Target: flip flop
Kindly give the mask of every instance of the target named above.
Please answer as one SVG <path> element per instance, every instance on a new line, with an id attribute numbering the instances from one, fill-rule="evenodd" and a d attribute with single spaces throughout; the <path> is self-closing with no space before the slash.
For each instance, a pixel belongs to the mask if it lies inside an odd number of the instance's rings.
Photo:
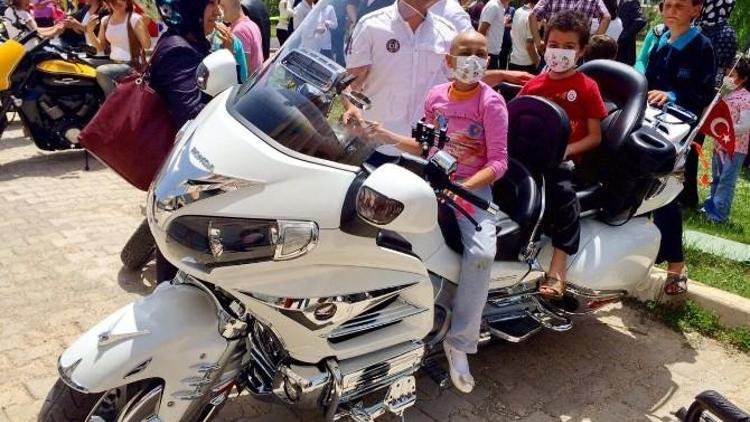
<path id="1" fill-rule="evenodd" d="M 539 295 L 548 300 L 555 299 L 562 299 L 564 294 L 566 282 L 564 281 L 548 275 L 547 274 L 540 283 L 538 291 Z M 546 288 L 553 293 L 543 293 L 541 288 Z"/>
<path id="2" fill-rule="evenodd" d="M 664 290 L 665 294 L 672 296 L 683 294 L 687 292 L 687 283 L 688 279 L 686 274 L 684 273 L 679 274 L 675 273 L 669 273 L 666 282 L 664 286 Z"/>

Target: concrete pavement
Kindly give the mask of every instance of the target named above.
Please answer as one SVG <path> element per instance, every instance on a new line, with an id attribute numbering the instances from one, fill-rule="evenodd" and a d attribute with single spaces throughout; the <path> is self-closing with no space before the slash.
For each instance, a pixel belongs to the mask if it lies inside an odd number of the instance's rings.
<path id="1" fill-rule="evenodd" d="M 145 196 L 96 162 L 90 172 L 83 172 L 82 152 L 42 153 L 25 138 L 16 122 L 0 141 L 0 358 L 0 422 L 34 420 L 47 391 L 56 378 L 56 361 L 59 353 L 83 331 L 114 310 L 148 292 L 153 286 L 153 268 L 137 275 L 120 269 L 119 250 L 142 218 L 139 210 Z M 419 378 L 419 403 L 405 415 L 407 421 L 593 421 L 674 420 L 670 413 L 689 404 L 696 393 L 713 388 L 750 411 L 750 392 L 746 386 L 750 375 L 750 356 L 729 351 L 710 339 L 679 334 L 627 307 L 617 306 L 603 310 L 597 317 L 579 320 L 573 330 L 563 334 L 543 333 L 520 345 L 500 344 L 482 349 L 471 361 L 479 383 L 475 392 L 464 396 L 452 390 L 438 391 L 430 379 Z M 229 401 L 220 421 L 265 421 L 312 420 L 315 415 L 299 414 L 243 396 Z"/>

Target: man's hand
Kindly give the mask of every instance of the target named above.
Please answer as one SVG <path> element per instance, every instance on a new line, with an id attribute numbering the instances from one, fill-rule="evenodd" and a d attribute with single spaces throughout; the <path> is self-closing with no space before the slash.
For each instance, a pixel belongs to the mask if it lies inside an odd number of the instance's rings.
<path id="1" fill-rule="evenodd" d="M 648 97 L 648 103 L 653 105 L 662 106 L 670 99 L 667 92 L 657 90 L 653 90 L 648 92 L 647 99 Z"/>
<path id="2" fill-rule="evenodd" d="M 524 71 L 511 71 L 509 70 L 504 72 L 505 74 L 505 81 L 511 83 L 519 85 L 523 85 L 534 77 L 534 75 Z"/>
<path id="3" fill-rule="evenodd" d="M 343 115 L 342 120 L 345 125 L 354 125 L 361 126 L 364 121 L 361 110 L 355 106 L 349 105 Z"/>

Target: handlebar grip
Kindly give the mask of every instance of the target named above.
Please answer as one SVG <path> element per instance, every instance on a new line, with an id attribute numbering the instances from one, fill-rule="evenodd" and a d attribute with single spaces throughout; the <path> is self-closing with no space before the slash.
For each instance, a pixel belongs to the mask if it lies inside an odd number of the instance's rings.
<path id="1" fill-rule="evenodd" d="M 493 215 L 498 215 L 499 209 L 497 205 L 489 201 L 487 201 L 460 185 L 453 183 L 447 188 L 458 196 L 462 198 L 471 203 L 477 207 L 486 211 Z"/>

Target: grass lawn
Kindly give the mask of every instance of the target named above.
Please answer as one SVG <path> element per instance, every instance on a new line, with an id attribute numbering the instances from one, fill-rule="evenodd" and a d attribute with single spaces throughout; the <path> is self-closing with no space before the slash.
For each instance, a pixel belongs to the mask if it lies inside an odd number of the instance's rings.
<path id="1" fill-rule="evenodd" d="M 685 251 L 685 257 L 688 264 L 688 271 L 690 278 L 701 282 L 707 285 L 748 298 L 750 298 L 750 264 L 734 261 L 703 252 L 686 244 Z"/>
<path id="2" fill-rule="evenodd" d="M 646 309 L 650 311 L 652 315 L 661 320 L 676 331 L 687 332 L 697 332 L 705 336 L 715 339 L 732 346 L 746 353 L 750 353 L 750 328 L 746 327 L 727 328 L 722 325 L 717 315 L 702 308 L 689 299 L 685 304 L 676 308 L 660 304 L 652 301 L 645 304 Z"/>
<path id="3" fill-rule="evenodd" d="M 693 210 L 684 210 L 684 214 L 685 228 L 690 230 L 699 231 L 705 233 L 748 244 L 750 244 L 750 171 L 743 169 L 735 190 L 735 194 L 729 222 L 724 224 L 713 223 L 709 221 L 702 215 Z M 707 139 L 704 148 L 704 153 L 710 167 L 712 148 L 712 143 L 710 139 Z M 700 187 L 700 195 L 703 200 L 708 195 L 709 187 Z M 699 173 L 703 174 L 707 172 L 710 180 L 710 169 L 705 169 L 699 168 Z"/>

